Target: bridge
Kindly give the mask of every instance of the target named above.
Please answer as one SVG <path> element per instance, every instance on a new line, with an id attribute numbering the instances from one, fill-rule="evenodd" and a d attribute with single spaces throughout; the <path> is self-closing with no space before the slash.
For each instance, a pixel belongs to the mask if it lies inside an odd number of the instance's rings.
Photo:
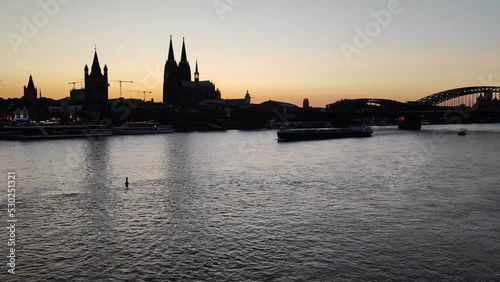
<path id="1" fill-rule="evenodd" d="M 331 104 L 327 105 L 327 109 L 339 113 L 347 113 L 368 116 L 366 115 L 385 116 L 397 116 L 399 123 L 401 129 L 420 129 L 422 117 L 429 118 L 438 118 L 443 119 L 444 114 L 456 112 L 465 117 L 463 113 L 477 110 L 479 108 L 483 110 L 482 113 L 484 116 L 484 110 L 492 112 L 496 115 L 500 112 L 500 86 L 472 86 L 447 90 L 429 95 L 415 101 L 402 102 L 388 99 L 372 98 L 344 99 Z"/>
<path id="2" fill-rule="evenodd" d="M 466 87 L 448 90 L 429 95 L 416 101 L 416 103 L 427 106 L 437 106 L 444 103 L 448 101 L 463 102 L 464 105 L 470 104 L 470 102 L 467 98 L 476 98 L 476 101 L 471 101 L 476 102 L 478 98 L 482 96 L 484 99 L 488 99 L 492 100 L 495 99 L 499 99 L 500 90 L 500 86 L 473 86 L 471 87 Z M 459 99 L 464 98 L 466 99 Z"/>

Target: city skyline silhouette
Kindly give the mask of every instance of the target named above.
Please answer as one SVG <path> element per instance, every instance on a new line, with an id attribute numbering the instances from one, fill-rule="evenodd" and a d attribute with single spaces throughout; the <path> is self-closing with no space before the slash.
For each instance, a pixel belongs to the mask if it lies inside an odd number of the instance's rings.
<path id="1" fill-rule="evenodd" d="M 405 101 L 416 100 L 432 93 L 466 86 L 499 85 L 500 67 L 490 63 L 500 56 L 496 48 L 500 41 L 492 36 L 499 25 L 495 15 L 500 10 L 495 1 L 484 1 L 479 4 L 468 1 L 444 1 L 437 3 L 426 3 L 411 1 L 369 1 L 345 2 L 319 1 L 314 4 L 304 1 L 281 2 L 237 1 L 168 1 L 164 3 L 153 1 L 123 1 L 112 3 L 52 0 L 28 3 L 6 2 L 1 4 L 3 23 L 0 32 L 5 35 L 0 41 L 3 48 L 0 91 L 1 98 L 22 97 L 22 88 L 31 72 L 37 86 L 42 89 L 45 96 L 55 99 L 67 97 L 72 86 L 67 83 L 83 79 L 82 66 L 92 64 L 92 55 L 96 46 L 101 64 L 109 67 L 109 80 L 134 80 L 134 84 L 122 85 L 126 97 L 142 99 L 143 91 L 151 92 L 147 100 L 162 101 L 163 74 L 171 34 L 176 59 L 180 58 L 181 48 L 184 36 L 191 66 L 199 61 L 201 80 L 210 80 L 220 89 L 222 98 L 243 98 L 248 89 L 254 97 L 253 102 L 259 103 L 270 99 L 289 102 L 300 105 L 304 97 L 309 98 L 311 106 L 322 107 L 339 99 L 370 97 Z M 120 94 L 118 82 L 110 82 L 109 98 L 118 98 Z M 476 21 L 465 21 L 466 16 L 473 16 Z"/>

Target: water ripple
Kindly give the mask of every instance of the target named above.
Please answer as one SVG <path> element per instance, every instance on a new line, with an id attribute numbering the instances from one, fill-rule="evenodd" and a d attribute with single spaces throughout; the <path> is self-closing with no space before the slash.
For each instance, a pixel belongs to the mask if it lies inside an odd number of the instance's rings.
<path id="1" fill-rule="evenodd" d="M 277 144 L 274 131 L 175 134 L 164 136 L 110 138 L 98 141 L 74 140 L 23 143 L 16 149 L 0 150 L 7 158 L 21 160 L 13 167 L 2 167 L 2 171 L 15 169 L 21 178 L 17 204 L 19 221 L 16 277 L 24 281 L 290 281 L 457 280 L 500 280 L 500 226 L 499 162 L 498 126 L 470 128 L 471 136 L 457 138 L 454 127 L 439 126 L 414 133 L 378 128 L 374 138 Z M 79 153 L 71 156 L 70 162 L 64 157 L 69 146 L 74 146 Z M 444 142 L 430 142 L 436 133 L 445 133 Z M 65 160 L 40 167 L 48 158 Z M 126 176 L 131 183 L 128 189 L 122 185 Z M 421 149 L 430 144 L 434 148 L 431 153 Z M 9 279 L 0 273 L 1 282 Z M 3 195 L 0 202 L 7 203 Z"/>

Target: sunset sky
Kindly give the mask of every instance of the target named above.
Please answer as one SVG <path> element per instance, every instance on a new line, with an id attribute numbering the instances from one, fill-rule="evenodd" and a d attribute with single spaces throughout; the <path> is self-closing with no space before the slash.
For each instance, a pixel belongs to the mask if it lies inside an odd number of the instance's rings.
<path id="1" fill-rule="evenodd" d="M 110 80 L 133 80 L 134 84 L 123 84 L 123 96 L 131 98 L 142 98 L 142 91 L 152 91 L 145 98 L 162 101 L 163 68 L 168 54 L 169 38 L 172 34 L 176 61 L 180 59 L 182 38 L 185 37 L 188 57 L 192 71 L 198 58 L 201 80 L 213 80 L 224 98 L 243 98 L 248 88 L 255 104 L 271 99 L 301 105 L 303 97 L 309 98 L 311 105 L 321 107 L 342 98 L 376 97 L 404 101 L 415 100 L 439 91 L 466 86 L 481 85 L 500 85 L 500 0 L 308 0 L 170 0 L 108 0 L 2 0 L 0 4 L 0 97 L 22 97 L 22 90 L 31 72 L 36 86 L 42 89 L 43 96 L 58 99 L 67 97 L 72 86 L 69 82 L 82 80 L 85 63 L 91 65 L 96 43 L 101 67 L 108 64 Z M 119 97 L 119 83 L 110 81 L 109 98 Z"/>

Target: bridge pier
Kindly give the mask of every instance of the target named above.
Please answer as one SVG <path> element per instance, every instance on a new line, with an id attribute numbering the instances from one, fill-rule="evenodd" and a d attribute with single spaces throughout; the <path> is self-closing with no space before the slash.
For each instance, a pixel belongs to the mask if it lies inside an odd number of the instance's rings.
<path id="1" fill-rule="evenodd" d="M 402 130 L 420 130 L 421 128 L 421 121 L 422 119 L 421 114 L 413 113 L 407 113 L 398 117 L 398 128 Z"/>

